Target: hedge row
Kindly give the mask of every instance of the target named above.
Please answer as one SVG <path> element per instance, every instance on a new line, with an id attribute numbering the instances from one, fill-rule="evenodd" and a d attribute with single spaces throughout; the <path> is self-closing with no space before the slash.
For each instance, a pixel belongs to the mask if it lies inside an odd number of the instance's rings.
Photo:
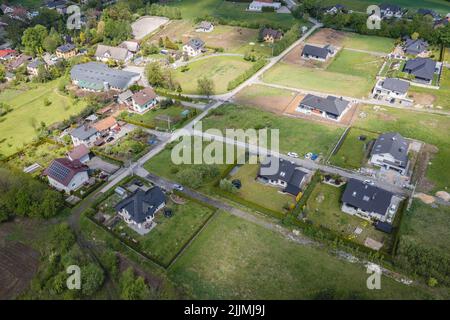
<path id="1" fill-rule="evenodd" d="M 227 90 L 232 90 L 241 84 L 248 79 L 267 64 L 267 60 L 263 59 L 260 59 L 255 62 L 252 66 L 252 67 L 236 78 L 228 83 Z"/>

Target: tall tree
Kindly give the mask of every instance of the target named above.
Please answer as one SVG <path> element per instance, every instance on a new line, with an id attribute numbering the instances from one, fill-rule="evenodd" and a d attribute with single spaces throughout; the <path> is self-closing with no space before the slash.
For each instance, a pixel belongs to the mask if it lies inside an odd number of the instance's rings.
<path id="1" fill-rule="evenodd" d="M 197 80 L 197 83 L 198 91 L 200 95 L 204 95 L 208 97 L 214 94 L 214 83 L 212 79 L 208 78 L 206 76 Z"/>
<path id="2" fill-rule="evenodd" d="M 25 48 L 25 52 L 29 54 L 34 56 L 42 53 L 44 49 L 43 44 L 44 40 L 48 35 L 47 29 L 41 25 L 36 25 L 36 26 L 28 28 L 24 31 L 22 38 L 22 43 Z"/>

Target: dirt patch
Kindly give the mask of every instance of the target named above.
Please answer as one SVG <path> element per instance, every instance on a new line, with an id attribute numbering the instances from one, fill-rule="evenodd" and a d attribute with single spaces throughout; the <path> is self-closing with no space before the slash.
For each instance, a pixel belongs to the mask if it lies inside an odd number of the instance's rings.
<path id="1" fill-rule="evenodd" d="M 316 32 L 310 37 L 309 37 L 307 42 L 310 43 L 318 44 L 323 45 L 330 44 L 336 47 L 342 47 L 343 43 L 345 39 L 346 35 L 344 32 L 338 31 L 331 29 L 327 28 L 323 28 Z"/>
<path id="2" fill-rule="evenodd" d="M 304 46 L 303 42 L 295 47 L 284 57 L 283 57 L 282 61 L 285 62 L 297 65 L 298 66 L 307 68 L 324 69 L 334 60 L 329 58 L 327 62 L 322 62 L 311 59 L 305 59 L 301 57 L 301 53 L 302 53 Z"/>
<path id="3" fill-rule="evenodd" d="M 434 188 L 434 184 L 429 180 L 425 176 L 428 165 L 434 155 L 438 152 L 438 148 L 436 146 L 425 144 L 422 148 L 418 155 L 416 164 L 414 170 L 414 172 L 412 180 L 417 182 L 417 190 L 424 192 L 430 192 Z"/>
<path id="4" fill-rule="evenodd" d="M 415 195 L 414 193 L 414 198 L 418 198 L 419 199 L 426 204 L 431 204 L 435 202 L 435 198 L 432 196 L 422 193 L 416 193 Z"/>
<path id="5" fill-rule="evenodd" d="M 167 23 L 168 23 L 169 19 L 164 17 L 156 17 L 146 16 L 141 18 L 136 21 L 131 25 L 132 29 L 133 37 L 134 35 L 135 39 L 139 40 L 143 38 L 147 35 L 158 29 L 158 28 Z"/>
<path id="6" fill-rule="evenodd" d="M 283 114 L 283 113 L 291 102 L 293 98 L 293 95 L 279 96 L 266 96 L 260 95 L 262 96 L 254 95 L 248 96 L 244 94 L 238 94 L 233 99 L 236 103 L 244 105 L 253 106 L 264 110 L 270 112 L 278 114 Z"/>
<path id="7" fill-rule="evenodd" d="M 0 247 L 0 300 L 13 299 L 15 298 L 26 290 L 38 269 L 39 263 L 39 253 L 31 248 L 19 242 L 7 243 L 5 246 Z"/>
<path id="8" fill-rule="evenodd" d="M 431 105 L 436 101 L 436 97 L 434 95 L 426 93 L 422 93 L 412 92 L 408 95 L 414 100 L 415 105 L 416 104 L 427 106 Z"/>

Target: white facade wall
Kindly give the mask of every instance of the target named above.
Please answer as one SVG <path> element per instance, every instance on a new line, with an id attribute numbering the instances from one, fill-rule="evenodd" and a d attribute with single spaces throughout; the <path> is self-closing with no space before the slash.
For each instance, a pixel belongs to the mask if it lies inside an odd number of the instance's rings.
<path id="1" fill-rule="evenodd" d="M 83 184 L 89 180 L 89 177 L 87 171 L 77 173 L 72 179 L 68 185 L 66 186 L 60 183 L 52 178 L 48 176 L 48 178 L 50 185 L 56 189 L 62 191 L 66 191 L 64 192 L 69 193 L 72 191 L 76 190 L 82 186 Z"/>

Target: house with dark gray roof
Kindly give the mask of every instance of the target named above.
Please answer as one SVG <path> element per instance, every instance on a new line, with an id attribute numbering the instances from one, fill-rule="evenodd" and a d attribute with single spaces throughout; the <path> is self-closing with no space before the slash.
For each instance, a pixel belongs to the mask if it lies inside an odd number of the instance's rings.
<path id="1" fill-rule="evenodd" d="M 412 39 L 408 36 L 407 36 L 403 38 L 404 42 L 403 45 L 403 49 L 406 54 L 415 55 L 415 56 L 423 54 L 427 52 L 429 46 L 428 42 L 422 39 L 418 39 L 414 40 Z"/>
<path id="2" fill-rule="evenodd" d="M 296 196 L 301 192 L 302 188 L 307 182 L 307 177 L 308 173 L 304 170 L 299 167 L 293 162 L 279 158 L 272 157 L 268 157 L 267 161 L 261 163 L 259 169 L 257 178 L 265 183 L 279 187 L 283 188 L 283 192 Z M 274 166 L 273 160 L 278 162 L 278 166 Z M 277 169 L 276 172 L 272 172 L 274 168 Z"/>
<path id="3" fill-rule="evenodd" d="M 374 88 L 372 93 L 374 97 L 384 97 L 387 99 L 398 99 L 402 100 L 407 98 L 407 93 L 410 86 L 409 82 L 395 78 L 384 78 L 386 79 L 381 79 L 377 81 L 377 83 Z"/>
<path id="4" fill-rule="evenodd" d="M 388 18 L 386 19 L 393 18 L 402 18 L 405 12 L 400 6 L 394 4 L 384 3 L 379 5 L 381 16 L 381 18 Z"/>
<path id="5" fill-rule="evenodd" d="M 132 72 L 109 68 L 109 67 L 102 63 L 94 62 L 89 62 L 87 63 L 75 65 L 71 70 L 70 74 L 72 82 L 79 87 L 86 90 L 95 91 L 103 91 L 114 90 L 123 91 L 129 88 L 129 87 L 140 79 L 140 74 L 138 73 Z"/>
<path id="6" fill-rule="evenodd" d="M 155 214 L 165 206 L 166 202 L 166 197 L 162 189 L 156 186 L 146 191 L 139 188 L 132 194 L 118 203 L 114 208 L 127 224 L 134 225 L 140 229 L 143 228 L 147 228 L 152 224 Z"/>
<path id="7" fill-rule="evenodd" d="M 88 172 L 89 168 L 78 160 L 71 160 L 67 158 L 59 158 L 53 160 L 49 166 L 45 169 L 44 174 L 47 177 L 50 184 L 52 186 L 58 190 L 64 191 L 67 193 L 76 190 L 89 180 Z"/>
<path id="8" fill-rule="evenodd" d="M 344 6 L 340 4 L 334 4 L 336 5 L 329 6 L 325 8 L 324 9 L 324 13 L 327 14 L 331 14 L 333 15 L 338 13 L 345 12 L 346 10 L 345 6 Z"/>
<path id="9" fill-rule="evenodd" d="M 312 59 L 321 61 L 325 61 L 330 57 L 334 56 L 336 53 L 336 49 L 331 46 L 332 45 L 327 45 L 323 47 L 319 47 L 307 44 L 308 45 L 305 45 L 302 51 L 301 56 L 305 59 Z"/>
<path id="10" fill-rule="evenodd" d="M 198 38 L 191 38 L 183 47 L 183 53 L 188 55 L 189 56 L 196 56 L 202 53 L 204 49 L 205 44 L 204 41 Z"/>
<path id="11" fill-rule="evenodd" d="M 76 55 L 76 47 L 74 44 L 70 43 L 66 43 L 58 47 L 57 48 L 55 53 L 58 58 L 68 59 Z"/>
<path id="12" fill-rule="evenodd" d="M 94 145 L 96 141 L 100 136 L 100 132 L 94 127 L 87 124 L 85 124 L 78 127 L 71 131 L 70 135 L 74 146 L 78 146 L 82 144 L 83 144 L 87 147 L 90 147 Z"/>
<path id="13" fill-rule="evenodd" d="M 313 95 L 314 94 L 307 94 L 300 102 L 296 110 L 296 111 L 308 114 L 316 115 L 320 116 L 337 121 L 339 121 L 342 115 L 347 111 L 350 106 L 350 102 L 346 100 L 341 97 L 340 98 L 333 96 L 328 96 L 325 98 Z"/>
<path id="14" fill-rule="evenodd" d="M 375 142 L 370 154 L 370 163 L 383 168 L 396 171 L 402 174 L 406 174 L 408 169 L 409 161 L 408 155 L 409 145 L 408 141 L 398 133 L 394 132 L 381 134 Z"/>
<path id="15" fill-rule="evenodd" d="M 282 39 L 283 37 L 283 32 L 280 30 L 269 28 L 268 28 L 265 27 L 260 30 L 260 39 L 261 39 L 265 42 L 270 43 L 274 43 L 274 42 Z"/>
<path id="16" fill-rule="evenodd" d="M 33 76 L 37 76 L 39 72 L 39 67 L 42 66 L 46 66 L 43 60 L 39 58 L 37 58 L 35 59 L 27 65 L 27 71 L 29 75 Z"/>
<path id="17" fill-rule="evenodd" d="M 437 64 L 434 60 L 427 58 L 417 58 L 409 60 L 405 64 L 403 71 L 415 76 L 413 80 L 420 83 L 431 84 L 434 78 L 435 74 L 439 73 L 439 68 L 437 68 Z"/>
<path id="18" fill-rule="evenodd" d="M 349 179 L 346 185 L 345 190 L 341 197 L 342 205 L 342 211 L 349 214 L 359 216 L 363 218 L 377 221 L 388 222 L 392 221 L 398 207 L 400 200 L 396 195 L 388 191 L 355 179 Z"/>

